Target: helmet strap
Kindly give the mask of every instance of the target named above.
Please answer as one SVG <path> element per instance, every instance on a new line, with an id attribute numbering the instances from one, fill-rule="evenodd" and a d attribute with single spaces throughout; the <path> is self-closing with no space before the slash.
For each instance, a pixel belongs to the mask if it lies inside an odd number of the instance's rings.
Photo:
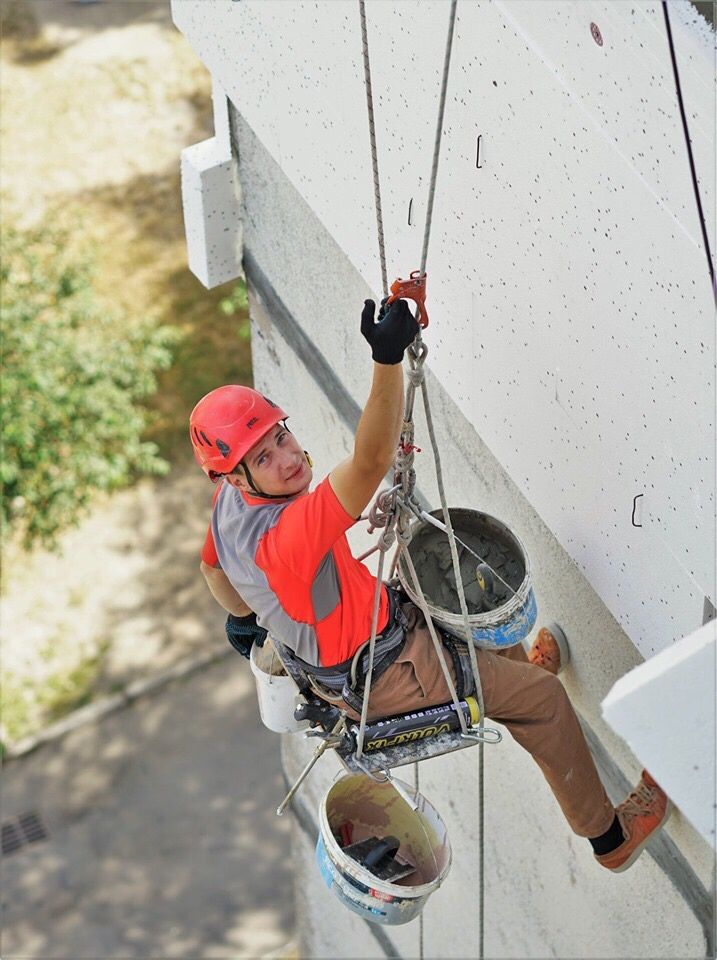
<path id="1" fill-rule="evenodd" d="M 253 495 L 260 498 L 267 499 L 287 499 L 287 494 L 275 495 L 268 494 L 259 490 L 255 483 L 247 465 L 243 462 L 240 463 L 243 469 Z"/>
<path id="2" fill-rule="evenodd" d="M 243 469 L 248 483 L 254 496 L 265 499 L 287 499 L 287 494 L 277 495 L 267 494 L 258 489 L 247 465 L 244 461 L 240 461 L 240 465 Z M 309 468 L 313 467 L 313 461 L 308 451 L 303 450 Z M 291 433 L 285 421 L 281 421 L 283 427 L 287 432 Z"/>

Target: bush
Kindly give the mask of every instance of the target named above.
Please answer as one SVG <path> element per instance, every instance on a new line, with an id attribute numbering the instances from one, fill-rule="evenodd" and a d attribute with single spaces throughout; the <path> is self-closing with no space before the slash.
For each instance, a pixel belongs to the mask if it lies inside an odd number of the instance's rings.
<path id="1" fill-rule="evenodd" d="M 156 371 L 169 367 L 174 330 L 144 320 L 138 322 L 100 308 L 91 286 L 93 259 L 88 253 L 69 254 L 69 236 L 61 231 L 24 231 L 8 228 L 3 233 L 3 258 L 0 273 L 3 374 L 0 410 L 2 421 L 2 520 L 5 533 L 19 529 L 28 548 L 38 541 L 52 547 L 60 530 L 78 521 L 95 491 L 118 489 L 139 473 L 163 474 L 169 467 L 158 455 L 156 444 L 141 440 L 149 415 L 139 401 L 156 391 Z"/>

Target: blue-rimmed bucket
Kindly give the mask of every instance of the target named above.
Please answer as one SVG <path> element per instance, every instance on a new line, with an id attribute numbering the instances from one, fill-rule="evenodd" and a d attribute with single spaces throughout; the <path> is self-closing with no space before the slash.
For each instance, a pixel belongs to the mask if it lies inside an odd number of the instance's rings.
<path id="1" fill-rule="evenodd" d="M 319 812 L 320 832 L 316 849 L 317 864 L 327 886 L 347 908 L 370 922 L 387 925 L 405 924 L 418 916 L 428 898 L 441 884 L 449 872 L 452 856 L 446 828 L 437 811 L 424 796 L 402 781 L 379 781 L 362 774 L 343 776 L 331 785 L 321 804 Z M 346 852 L 341 842 L 342 835 L 352 845 L 372 837 L 384 838 L 390 835 L 401 841 L 398 853 L 403 863 L 416 868 L 410 874 L 394 882 L 382 880 Z"/>
<path id="2" fill-rule="evenodd" d="M 463 508 L 448 508 L 455 535 L 467 546 L 457 545 L 473 641 L 476 646 L 494 650 L 506 649 L 523 641 L 534 627 L 537 615 L 529 558 L 519 538 L 501 521 L 485 513 Z M 459 604 L 447 534 L 425 520 L 417 520 L 412 526 L 412 539 L 408 549 L 434 621 L 447 632 L 461 639 L 466 638 Z M 417 605 L 418 599 L 405 560 L 401 555 L 397 571 L 404 590 Z M 442 522 L 443 513 L 440 508 L 429 515 Z"/>

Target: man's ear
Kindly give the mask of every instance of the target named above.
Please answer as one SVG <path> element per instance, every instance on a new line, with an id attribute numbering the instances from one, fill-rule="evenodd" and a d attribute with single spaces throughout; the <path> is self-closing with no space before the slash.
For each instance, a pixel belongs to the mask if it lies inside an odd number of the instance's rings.
<path id="1" fill-rule="evenodd" d="M 238 472 L 225 475 L 225 480 L 234 487 L 245 492 L 250 492 L 251 489 L 244 473 L 243 468 L 242 467 Z"/>

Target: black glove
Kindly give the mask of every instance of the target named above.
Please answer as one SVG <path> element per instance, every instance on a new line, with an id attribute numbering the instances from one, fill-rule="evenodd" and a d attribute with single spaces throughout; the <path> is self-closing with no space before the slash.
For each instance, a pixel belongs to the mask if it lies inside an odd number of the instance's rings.
<path id="1" fill-rule="evenodd" d="M 256 643 L 259 647 L 263 646 L 268 631 L 257 624 L 256 614 L 252 612 L 248 616 L 240 617 L 229 614 L 227 618 L 225 628 L 227 637 L 232 647 L 244 657 L 249 658 L 252 645 Z"/>
<path id="2" fill-rule="evenodd" d="M 371 346 L 373 359 L 377 363 L 392 365 L 402 363 L 405 348 L 412 343 L 419 328 L 405 300 L 398 299 L 388 306 L 383 299 L 377 322 L 374 322 L 375 304 L 374 300 L 366 300 L 363 308 L 361 320 L 361 333 Z"/>

